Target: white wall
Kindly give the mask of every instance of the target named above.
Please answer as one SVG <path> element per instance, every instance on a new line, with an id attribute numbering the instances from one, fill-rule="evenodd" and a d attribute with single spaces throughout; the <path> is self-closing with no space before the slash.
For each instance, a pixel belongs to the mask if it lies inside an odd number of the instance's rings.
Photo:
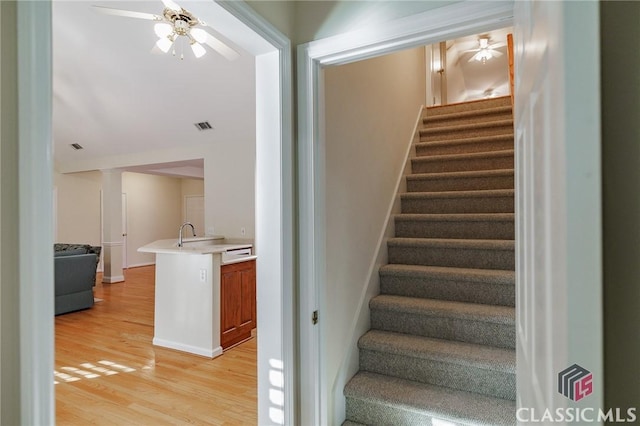
<path id="1" fill-rule="evenodd" d="M 295 44 L 300 44 L 347 32 L 353 31 L 366 26 L 381 24 L 395 19 L 448 5 L 458 1 L 405 1 L 401 0 L 393 1 L 362 1 L 341 0 L 337 1 L 296 1 L 294 39 Z"/>
<path id="2" fill-rule="evenodd" d="M 190 195 L 204 195 L 205 191 L 205 184 L 203 179 L 192 179 L 182 178 L 181 181 L 181 195 L 184 199 L 184 197 Z"/>
<path id="3" fill-rule="evenodd" d="M 248 238 L 253 239 L 255 235 L 255 166 L 256 152 L 255 139 L 240 142 L 232 141 L 221 143 L 211 144 L 204 158 L 205 162 L 205 225 L 207 234 L 223 235 L 228 238 Z M 255 127 L 255 112 L 247 112 L 246 125 Z M 241 235 L 241 228 L 245 228 L 245 235 Z"/>
<path id="4" fill-rule="evenodd" d="M 137 248 L 159 239 L 177 238 L 177 231 L 182 221 L 184 195 L 202 195 L 204 188 L 203 180 L 178 178 L 127 172 L 122 173 L 122 191 L 127 194 L 127 216 L 128 220 L 127 253 L 127 263 L 129 267 L 154 263 L 154 254 L 137 253 Z M 57 190 L 57 242 L 96 244 L 101 245 L 101 195 L 102 179 L 100 171 L 66 174 L 54 173 L 54 184 Z"/>
<path id="5" fill-rule="evenodd" d="M 468 60 L 464 58 L 459 58 L 459 54 L 458 46 L 454 44 L 446 53 L 446 71 L 447 93 L 447 104 L 463 102 L 466 100 L 466 91 L 467 89 L 461 63 L 460 61 Z"/>
<path id="6" fill-rule="evenodd" d="M 153 241 L 161 239 L 178 238 L 178 230 L 182 221 L 182 179 L 171 177 L 125 172 L 122 176 L 122 191 L 127 194 L 127 215 L 128 221 L 127 234 L 127 262 L 130 267 L 152 263 L 156 260 L 154 254 L 137 252 L 138 248 Z"/>
<path id="7" fill-rule="evenodd" d="M 352 346 L 349 341 L 362 293 L 369 282 L 371 265 L 376 255 L 379 238 L 385 227 L 389 206 L 395 195 L 397 179 L 405 163 L 407 148 L 412 138 L 416 115 L 424 101 L 425 85 L 425 63 L 424 48 L 418 48 L 383 57 L 325 69 L 326 161 L 326 280 L 327 284 L 326 305 L 330 310 L 324 319 L 327 387 L 333 394 L 328 399 L 342 398 L 343 383 L 334 383 L 343 361 Z"/>
<path id="8" fill-rule="evenodd" d="M 78 243 L 96 245 L 101 245 L 101 193 L 102 177 L 99 171 L 68 174 L 54 173 L 54 186 L 57 190 L 57 198 L 55 202 L 57 206 L 56 219 L 56 242 L 65 243 Z"/>

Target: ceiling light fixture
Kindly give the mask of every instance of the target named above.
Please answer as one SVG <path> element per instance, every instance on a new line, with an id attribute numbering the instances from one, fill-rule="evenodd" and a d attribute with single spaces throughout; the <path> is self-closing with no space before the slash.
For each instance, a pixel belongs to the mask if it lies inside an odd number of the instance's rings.
<path id="1" fill-rule="evenodd" d="M 481 62 L 483 65 L 486 61 L 495 57 L 499 57 L 504 54 L 495 49 L 502 47 L 507 45 L 502 43 L 489 44 L 489 37 L 480 37 L 478 40 L 479 44 L 479 48 L 465 51 L 466 52 L 476 52 L 469 60 L 469 62 L 476 61 Z"/>
<path id="2" fill-rule="evenodd" d="M 207 51 L 202 44 L 205 44 L 229 60 L 236 60 L 240 55 L 234 50 L 203 29 L 195 27 L 207 25 L 196 17 L 192 13 L 176 4 L 173 0 L 162 0 L 165 6 L 162 15 L 103 7 L 99 6 L 92 6 L 96 10 L 105 14 L 157 21 L 153 28 L 158 39 L 155 46 L 166 54 L 173 48 L 173 54 L 176 54 L 175 44 L 181 37 L 186 38 L 196 58 L 202 57 Z M 183 59 L 183 52 L 179 57 Z"/>

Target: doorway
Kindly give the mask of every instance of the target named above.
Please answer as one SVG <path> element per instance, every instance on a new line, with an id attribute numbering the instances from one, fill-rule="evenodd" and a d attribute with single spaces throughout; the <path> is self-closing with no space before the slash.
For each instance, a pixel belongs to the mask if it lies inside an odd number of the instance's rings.
<path id="1" fill-rule="evenodd" d="M 184 218 L 183 222 L 189 222 L 193 224 L 195 230 L 196 236 L 204 236 L 205 234 L 204 216 L 205 212 L 204 196 L 186 195 L 184 199 Z"/>
<path id="2" fill-rule="evenodd" d="M 325 276 L 327 221 L 324 210 L 326 203 L 326 158 L 324 136 L 327 131 L 321 127 L 325 122 L 325 106 L 323 102 L 324 67 L 345 64 L 384 55 L 404 49 L 437 42 L 510 25 L 513 19 L 511 3 L 503 3 L 489 9 L 481 5 L 464 2 L 436 10 L 400 19 L 374 32 L 362 32 L 362 39 L 354 34 L 312 42 L 299 48 L 300 63 L 298 81 L 303 82 L 298 93 L 299 101 L 299 124 L 300 218 L 300 280 L 309 284 L 301 289 L 301 318 L 311 318 L 315 310 L 327 314 L 332 308 L 325 299 L 327 280 Z M 335 336 L 321 320 L 316 327 L 311 322 L 301 321 L 301 371 L 309 372 L 302 377 L 302 406 L 311 408 L 302 412 L 302 424 L 330 424 L 344 420 L 345 405 L 342 391 L 346 382 L 357 372 L 358 358 L 357 346 L 351 343 L 368 330 L 367 296 L 376 291 L 364 285 L 351 311 L 353 315 L 344 323 L 353 328 L 348 331 L 354 338 L 347 341 L 350 346 L 341 362 L 341 370 L 336 377 L 326 377 L 326 348 L 340 346 L 343 341 L 335 341 Z"/>
<path id="3" fill-rule="evenodd" d="M 127 207 L 127 194 L 122 192 L 122 266 L 123 270 L 128 268 L 127 251 L 128 222 Z"/>
<path id="4" fill-rule="evenodd" d="M 258 283 L 258 307 L 258 315 L 265 319 L 258 340 L 259 423 L 292 423 L 294 406 L 294 372 L 293 234 L 292 154 L 291 73 L 291 49 L 289 40 L 243 2 L 210 3 L 214 10 L 234 22 L 234 30 L 244 34 L 245 49 L 256 55 L 258 137 L 256 181 L 260 182 L 256 204 L 258 220 L 256 224 L 256 251 L 258 255 Z M 25 148 L 21 169 L 28 178 L 19 180 L 21 203 L 39 214 L 21 218 L 25 230 L 30 228 L 29 237 L 22 235 L 21 254 L 32 250 L 46 261 L 51 259 L 50 249 L 44 250 L 43 240 L 52 241 L 52 161 L 49 156 L 51 145 L 51 71 L 50 64 L 51 4 L 46 2 L 21 2 L 16 5 L 21 23 L 15 33 L 22 73 L 18 93 L 21 111 L 32 111 L 29 115 L 21 113 L 19 126 L 26 130 L 19 133 L 18 145 Z M 43 292 L 36 283 L 53 282 L 52 272 L 45 268 L 35 268 L 30 273 L 25 264 L 21 270 L 21 294 L 35 296 L 19 298 L 21 318 L 26 324 L 40 324 L 38 328 L 20 327 L 19 342 L 14 342 L 24 355 L 20 364 L 22 373 L 6 380 L 7 386 L 21 390 L 19 401 L 2 406 L 20 413 L 21 424 L 53 424 L 53 418 L 53 326 L 53 291 Z M 276 367 L 281 374 L 280 398 L 275 401 L 268 400 L 274 389 L 270 379 Z"/>

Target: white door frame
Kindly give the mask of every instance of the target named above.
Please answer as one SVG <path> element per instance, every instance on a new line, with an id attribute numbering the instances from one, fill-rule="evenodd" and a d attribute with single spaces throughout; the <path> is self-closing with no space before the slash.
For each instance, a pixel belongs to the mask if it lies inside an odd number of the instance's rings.
<path id="1" fill-rule="evenodd" d="M 128 235 L 128 220 L 127 199 L 127 195 L 124 191 L 122 194 L 122 202 L 121 206 L 122 210 L 122 217 L 121 221 L 122 225 L 122 268 L 123 270 L 128 268 L 128 249 L 127 243 Z"/>
<path id="2" fill-rule="evenodd" d="M 392 21 L 378 26 L 311 42 L 298 47 L 298 123 L 299 214 L 300 326 L 300 353 L 301 413 L 300 424 L 331 424 L 335 421 L 328 412 L 328 388 L 324 372 L 322 348 L 323 342 L 331 331 L 322 329 L 322 317 L 329 314 L 329 308 L 323 299 L 324 290 L 325 242 L 326 226 L 324 217 L 325 199 L 325 170 L 324 161 L 325 143 L 323 139 L 323 66 L 344 64 L 374 57 L 410 48 L 512 25 L 513 19 L 513 2 L 470 2 L 459 3 Z M 311 318 L 316 309 L 320 315 L 318 326 L 312 325 Z"/>
<path id="3" fill-rule="evenodd" d="M 42 283 L 53 282 L 53 268 L 33 268 L 34 262 L 43 265 L 52 264 L 53 227 L 51 222 L 52 208 L 52 90 L 51 3 L 46 1 L 17 2 L 18 18 L 17 32 L 19 76 L 19 130 L 20 258 L 19 306 L 20 321 L 19 332 L 20 357 L 19 376 L 10 382 L 3 377 L 3 389 L 20 389 L 19 404 L 1 407 L 8 412 L 14 411 L 21 424 L 55 424 L 55 404 L 52 372 L 54 364 L 53 286 L 42 287 Z M 260 328 L 258 344 L 258 423 L 263 424 L 294 424 L 296 383 L 295 376 L 295 336 L 293 274 L 293 209 L 292 105 L 291 47 L 290 41 L 244 2 L 221 2 L 220 6 L 273 46 L 273 52 L 256 57 L 256 75 L 265 74 L 279 80 L 277 85 L 270 81 L 270 87 L 275 87 L 267 96 L 270 107 L 275 106 L 276 125 L 262 141 L 264 146 L 263 154 L 257 149 L 257 179 L 263 179 L 266 199 L 256 203 L 256 217 L 268 216 L 273 221 L 256 223 L 256 249 L 261 257 L 272 261 L 260 263 L 258 279 L 270 286 L 270 295 L 278 301 L 277 308 L 270 300 L 258 301 L 259 322 L 261 311 L 267 311 L 279 321 L 266 321 Z M 269 400 L 273 390 L 282 392 L 276 406 Z M 279 389 L 274 389 L 274 369 L 279 375 Z M 257 110 L 258 122 L 263 117 L 265 110 Z M 262 342 L 267 342 L 267 350 L 262 350 Z M 264 151 L 276 154 L 267 158 Z M 276 197 L 279 201 L 276 209 L 273 202 Z"/>

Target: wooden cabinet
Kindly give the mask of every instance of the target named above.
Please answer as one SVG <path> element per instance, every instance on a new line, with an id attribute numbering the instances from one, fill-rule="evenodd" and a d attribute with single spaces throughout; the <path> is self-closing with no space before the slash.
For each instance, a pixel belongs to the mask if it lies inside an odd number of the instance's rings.
<path id="1" fill-rule="evenodd" d="M 221 266 L 220 292 L 221 296 L 221 334 L 220 339 L 222 348 L 225 349 L 251 337 L 251 332 L 256 326 L 256 264 L 255 260 Z"/>

